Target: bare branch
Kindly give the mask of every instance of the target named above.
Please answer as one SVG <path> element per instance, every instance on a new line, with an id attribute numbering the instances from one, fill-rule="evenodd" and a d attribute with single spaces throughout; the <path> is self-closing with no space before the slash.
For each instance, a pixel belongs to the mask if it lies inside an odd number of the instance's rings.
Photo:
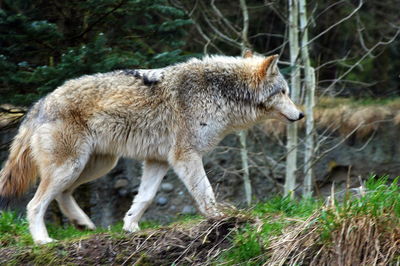
<path id="1" fill-rule="evenodd" d="M 387 41 L 380 41 L 377 43 L 371 48 L 370 48 L 368 52 L 366 53 L 353 65 L 344 73 L 331 84 L 327 89 L 327 90 L 331 89 L 331 88 L 348 74 L 357 66 L 368 56 L 377 48 L 380 46 L 389 44 L 393 42 L 397 37 L 400 33 L 400 29 L 398 29 L 392 38 Z"/>
<path id="2" fill-rule="evenodd" d="M 325 30 L 320 33 L 316 36 L 310 40 L 305 44 L 306 46 L 308 45 L 331 30 L 345 21 L 349 19 L 360 10 L 363 5 L 363 0 L 360 0 L 359 3 L 359 5 L 348 15 L 332 25 Z"/>
<path id="3" fill-rule="evenodd" d="M 226 19 L 226 17 L 222 15 L 221 11 L 217 8 L 215 4 L 215 0 L 211 0 L 211 6 L 216 15 L 222 20 L 227 27 L 239 37 L 240 36 L 240 32 L 239 31 L 235 29 L 234 25 Z"/>
<path id="4" fill-rule="evenodd" d="M 211 39 L 204 33 L 202 29 L 199 25 L 198 23 L 194 23 L 195 26 L 200 35 L 201 35 L 206 42 L 205 46 L 204 44 L 203 52 L 204 54 L 208 54 L 208 47 L 211 42 Z"/>
<path id="5" fill-rule="evenodd" d="M 208 26 L 213 30 L 217 37 L 218 37 L 223 41 L 224 41 L 229 44 L 236 47 L 240 48 L 242 47 L 241 43 L 227 36 L 217 29 L 209 19 L 203 14 L 203 16 Z"/>
<path id="6" fill-rule="evenodd" d="M 242 11 L 243 19 L 243 27 L 241 35 L 242 39 L 242 50 L 243 50 L 250 47 L 250 44 L 248 40 L 249 19 L 248 11 L 246 1 L 244 0 L 240 0 L 240 6 Z"/>

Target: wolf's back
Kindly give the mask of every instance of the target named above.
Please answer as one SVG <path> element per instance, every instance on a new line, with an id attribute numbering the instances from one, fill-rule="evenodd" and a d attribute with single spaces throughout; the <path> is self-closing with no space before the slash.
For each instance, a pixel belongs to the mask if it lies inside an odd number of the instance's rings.
<path id="1" fill-rule="evenodd" d="M 5 207 L 12 198 L 20 196 L 26 191 L 35 180 L 37 176 L 37 167 L 32 157 L 32 153 L 30 145 L 30 140 L 32 136 L 32 128 L 23 124 L 19 129 L 18 133 L 14 139 L 11 145 L 9 156 L 3 168 L 0 172 L 0 209 Z"/>

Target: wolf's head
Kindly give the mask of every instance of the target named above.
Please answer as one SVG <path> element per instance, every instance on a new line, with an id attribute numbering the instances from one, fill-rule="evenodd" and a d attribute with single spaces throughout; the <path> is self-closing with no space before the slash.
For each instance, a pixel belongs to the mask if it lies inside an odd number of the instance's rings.
<path id="1" fill-rule="evenodd" d="M 267 111 L 268 116 L 275 117 L 285 122 L 289 121 L 292 122 L 302 119 L 304 115 L 296 106 L 290 98 L 289 95 L 289 88 L 286 81 L 280 72 L 277 65 L 278 59 L 278 54 L 264 58 L 257 58 L 257 63 L 255 74 L 254 72 L 256 83 L 256 89 L 259 90 L 258 95 L 259 95 L 262 107 Z M 244 57 L 252 57 L 252 55 L 247 53 Z"/>

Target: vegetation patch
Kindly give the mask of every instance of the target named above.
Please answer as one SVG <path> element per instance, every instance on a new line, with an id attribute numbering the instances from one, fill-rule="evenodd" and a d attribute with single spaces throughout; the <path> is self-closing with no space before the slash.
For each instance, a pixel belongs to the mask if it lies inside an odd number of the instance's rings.
<path id="1" fill-rule="evenodd" d="M 118 233 L 99 233 L 61 241 L 43 246 L 31 246 L 23 247 L 19 245 L 0 248 L 0 265 L 17 265 L 29 263 L 42 264 L 81 264 L 85 265 L 100 264 L 131 264 L 135 262 L 143 264 L 182 264 L 202 265 L 211 263 L 224 250 L 230 246 L 230 240 L 229 236 L 250 219 L 240 215 L 235 215 L 216 220 L 200 220 L 196 219 L 191 222 L 187 221 L 179 222 L 167 227 L 162 227 L 154 229 L 147 229 L 134 234 Z"/>
<path id="2" fill-rule="evenodd" d="M 400 263 L 400 190 L 397 179 L 390 183 L 386 178 L 377 179 L 371 178 L 353 196 L 348 191 L 342 200 L 336 200 L 334 194 L 326 201 L 311 199 L 293 200 L 287 197 L 276 197 L 264 203 L 260 203 L 245 211 L 227 210 L 224 218 L 206 220 L 199 217 L 185 218 L 168 226 L 144 225 L 149 228 L 133 234 L 123 233 L 120 224 L 110 230 L 100 229 L 94 233 L 87 231 L 79 231 L 71 227 L 60 229 L 50 226 L 50 234 L 62 240 L 55 243 L 43 246 L 32 245 L 25 220 L 11 213 L 4 212 L 0 218 L 0 265 L 43 264 L 105 264 L 130 265 L 134 263 L 141 265 L 228 265 L 236 264 L 253 265 L 385 265 Z"/>
<path id="3" fill-rule="evenodd" d="M 329 204 L 316 212 L 304 221 L 287 228 L 281 236 L 270 239 L 271 244 L 267 252 L 272 256 L 268 262 L 271 265 L 389 265 L 395 262 L 399 263 L 400 247 L 400 190 L 396 179 L 390 186 L 386 185 L 387 179 L 375 180 L 371 179 L 367 183 L 360 196 L 356 198 L 348 196 L 343 202 L 339 203 L 332 198 Z"/>

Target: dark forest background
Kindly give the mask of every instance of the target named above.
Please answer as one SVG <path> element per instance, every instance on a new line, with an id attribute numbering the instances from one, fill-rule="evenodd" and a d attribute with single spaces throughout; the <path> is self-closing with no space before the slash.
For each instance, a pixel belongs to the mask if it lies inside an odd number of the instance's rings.
<path id="1" fill-rule="evenodd" d="M 195 56 L 202 56 L 206 42 L 199 32 L 197 26 L 202 16 L 207 16 L 206 8 L 211 8 L 208 1 L 124 0 L 53 1 L 43 0 L 0 0 L 0 103 L 10 103 L 18 105 L 27 105 L 53 90 L 66 80 L 86 74 L 129 68 L 153 68 L 165 66 Z M 309 25 L 309 38 L 318 37 L 311 44 L 310 51 L 313 65 L 317 67 L 318 93 L 362 98 L 399 96 L 400 92 L 399 74 L 400 70 L 400 42 L 398 38 L 384 44 L 397 33 L 399 22 L 400 2 L 396 0 L 369 0 L 352 16 L 340 23 L 347 16 L 358 6 L 359 1 L 308 1 Z M 287 1 L 247 1 L 249 13 L 249 41 L 254 51 L 264 54 L 280 53 L 282 62 L 288 61 L 287 28 Z M 218 0 L 215 4 L 227 20 L 233 24 L 241 25 L 242 16 L 238 1 Z M 215 39 L 208 49 L 207 53 L 222 53 L 235 56 L 240 55 L 240 49 L 227 45 L 222 41 Z M 331 85 L 334 80 L 346 73 L 351 65 L 353 69 L 332 86 L 329 91 L 323 90 Z M 204 22 L 201 26 L 204 31 L 213 32 Z M 283 73 L 288 73 L 290 69 L 282 64 Z M 220 23 L 216 18 L 210 15 L 207 19 Z M 328 29 L 327 33 L 317 37 L 320 33 Z M 197 9 L 203 9 L 201 13 L 197 14 Z"/>

